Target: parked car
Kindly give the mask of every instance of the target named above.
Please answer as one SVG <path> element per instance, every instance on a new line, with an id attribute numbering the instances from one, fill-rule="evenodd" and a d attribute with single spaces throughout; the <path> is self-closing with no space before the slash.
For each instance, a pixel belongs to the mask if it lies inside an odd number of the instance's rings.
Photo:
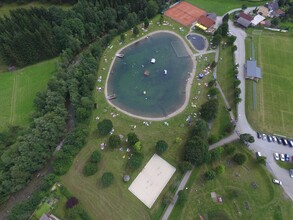
<path id="1" fill-rule="evenodd" d="M 264 140 L 268 139 L 267 138 L 266 134 L 262 134 L 262 139 Z"/>
<path id="2" fill-rule="evenodd" d="M 273 142 L 277 142 L 277 140 L 276 136 L 272 136 Z"/>
<path id="3" fill-rule="evenodd" d="M 274 184 L 282 185 L 282 182 L 280 180 L 274 179 L 272 180 Z"/>
<path id="4" fill-rule="evenodd" d="M 278 153 L 274 153 L 274 156 L 275 160 L 279 160 L 280 158 L 279 159 L 279 154 Z"/>
<path id="5" fill-rule="evenodd" d="M 285 155 L 285 159 L 286 161 L 290 161 L 290 155 L 286 154 Z"/>
<path id="6" fill-rule="evenodd" d="M 262 156 L 260 152 L 256 152 L 256 157 L 261 157 Z"/>
<path id="7" fill-rule="evenodd" d="M 293 141 L 292 140 L 288 140 L 288 143 L 290 147 L 293 147 Z"/>
<path id="8" fill-rule="evenodd" d="M 285 161 L 285 155 L 284 154 L 280 154 L 280 159 L 281 161 Z"/>
<path id="9" fill-rule="evenodd" d="M 257 138 L 261 139 L 262 137 L 260 133 L 258 131 L 257 133 Z"/>
<path id="10" fill-rule="evenodd" d="M 273 139 L 272 138 L 270 135 L 267 135 L 267 138 L 269 142 L 272 142 Z"/>
<path id="11" fill-rule="evenodd" d="M 281 138 L 277 138 L 277 140 L 278 144 L 282 144 Z"/>
<path id="12" fill-rule="evenodd" d="M 293 169 L 289 169 L 289 174 L 292 179 L 293 177 Z"/>
<path id="13" fill-rule="evenodd" d="M 288 145 L 288 143 L 286 139 L 282 138 L 281 140 L 282 140 L 283 145 Z"/>

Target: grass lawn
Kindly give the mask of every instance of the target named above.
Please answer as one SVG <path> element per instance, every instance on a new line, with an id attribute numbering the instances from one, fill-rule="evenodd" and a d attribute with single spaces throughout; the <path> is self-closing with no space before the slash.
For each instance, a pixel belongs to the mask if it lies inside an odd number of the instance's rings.
<path id="1" fill-rule="evenodd" d="M 217 14 L 218 15 L 222 15 L 231 10 L 237 8 L 242 8 L 240 7 L 244 4 L 248 7 L 262 5 L 266 2 L 264 1 L 258 0 L 254 1 L 238 0 L 185 0 L 188 2 L 198 7 L 203 9 L 208 12 L 213 12 Z"/>
<path id="2" fill-rule="evenodd" d="M 39 219 L 43 214 L 48 212 L 49 211 L 51 206 L 47 203 L 45 201 L 38 210 L 34 213 L 34 217 L 36 217 L 36 219 Z"/>
<path id="3" fill-rule="evenodd" d="M 228 46 L 224 48 L 222 47 L 219 48 L 219 58 L 217 68 L 217 80 L 221 86 L 222 90 L 226 97 L 234 113 L 234 115 L 238 115 L 236 113 L 236 107 L 234 93 L 234 82 L 235 78 L 234 69 L 234 63 L 232 50 L 232 46 Z"/>
<path id="4" fill-rule="evenodd" d="M 98 172 L 94 175 L 90 177 L 83 177 L 82 170 L 92 151 L 99 149 L 100 144 L 108 141 L 108 136 L 103 138 L 99 138 L 96 130 L 97 124 L 96 117 L 99 116 L 100 120 L 107 118 L 112 120 L 115 130 L 115 134 L 123 134 L 125 137 L 131 130 L 131 125 L 138 125 L 134 131 L 140 139 L 143 145 L 144 160 L 142 168 L 154 153 L 154 146 L 158 140 L 165 140 L 169 145 L 168 150 L 163 154 L 163 158 L 176 167 L 177 163 L 180 159 L 183 143 L 175 143 L 176 136 L 185 141 L 188 132 L 188 128 L 186 124 L 186 118 L 190 115 L 197 112 L 199 108 L 192 108 L 190 103 L 184 111 L 178 115 L 168 120 L 169 126 L 164 125 L 163 122 L 152 122 L 151 126 L 147 127 L 143 125 L 143 120 L 132 118 L 119 112 L 107 103 L 103 93 L 96 93 L 95 97 L 98 104 L 98 109 L 93 112 L 93 118 L 90 125 L 91 131 L 87 144 L 76 157 L 72 166 L 68 173 L 62 177 L 62 182 L 79 200 L 85 208 L 88 214 L 94 219 L 159 219 L 165 207 L 161 202 L 165 194 L 172 195 L 181 177 L 180 173 L 176 172 L 153 207 L 149 209 L 132 194 L 128 189 L 129 186 L 141 170 L 140 169 L 131 173 L 126 173 L 125 168 L 127 157 L 125 150 L 126 143 L 122 144 L 124 151 L 114 150 L 115 151 L 107 150 L 102 151 L 102 159 L 98 166 Z M 201 95 L 198 99 L 193 101 L 198 107 L 206 100 L 207 94 L 207 88 L 203 85 L 212 78 L 212 73 L 200 81 L 196 81 L 192 87 L 191 92 L 191 98 L 194 98 L 201 90 Z M 127 32 L 126 42 L 122 45 L 119 45 L 119 37 L 115 38 L 108 49 L 104 51 L 104 56 L 109 60 L 114 57 L 117 50 L 134 39 L 131 33 Z M 159 26 L 157 23 L 160 17 L 156 17 L 150 26 L 148 32 L 164 29 L 168 30 L 172 30 L 185 37 L 187 30 L 185 27 L 183 32 L 179 30 L 180 25 L 167 19 L 173 26 Z M 115 180 L 112 186 L 108 188 L 101 188 L 100 183 L 100 178 L 104 172 L 113 172 Z M 110 62 L 106 62 L 102 59 L 98 73 L 103 78 L 103 82 L 96 85 L 103 86 L 109 70 Z M 214 59 L 214 53 L 207 55 L 207 61 L 202 61 L 198 64 L 197 73 L 199 73 L 205 65 Z M 124 174 L 130 174 L 132 180 L 128 183 L 123 183 L 122 179 Z M 112 112 L 120 115 L 114 118 L 111 115 Z M 125 159 L 122 158 L 126 155 Z"/>
<path id="5" fill-rule="evenodd" d="M 205 165 L 195 169 L 188 183 L 188 199 L 184 206 L 176 205 L 169 219 L 172 220 L 187 219 L 199 219 L 200 214 L 205 219 L 256 219 L 290 219 L 293 213 L 292 201 L 284 197 L 282 188 L 272 183 L 272 177 L 264 166 L 257 164 L 255 159 L 250 152 L 246 149 L 244 145 L 239 142 L 234 143 L 238 152 L 246 154 L 248 158 L 244 165 L 240 166 L 235 164 L 232 160 L 230 156 L 225 156 L 219 161 L 211 165 Z M 211 167 L 215 167 L 220 164 L 225 165 L 225 172 L 211 181 L 207 181 L 203 179 L 203 174 Z M 211 197 L 211 192 L 215 192 L 222 197 L 222 204 L 213 201 Z M 252 187 L 252 182 L 256 183 L 256 188 Z"/>
<path id="6" fill-rule="evenodd" d="M 57 68 L 56 64 L 58 59 L 53 59 L 46 61 L 20 69 L 14 72 L 8 72 L 0 73 L 0 101 L 1 105 L 0 110 L 1 111 L 0 118 L 1 123 L 0 126 L 0 130 L 2 130 L 9 125 L 14 125 L 25 126 L 29 123 L 30 115 L 33 111 L 33 101 L 36 93 L 45 89 L 48 81 L 56 70 Z"/>
<path id="7" fill-rule="evenodd" d="M 253 90 L 252 81 L 248 80 L 246 82 L 246 112 L 248 120 L 255 129 L 267 133 L 280 134 L 293 137 L 293 122 L 293 104 L 292 100 L 293 92 L 293 79 L 292 75 L 293 69 L 292 63 L 293 53 L 293 34 L 269 32 L 264 31 L 259 35 L 253 34 L 253 41 L 255 48 L 255 56 L 257 61 L 257 65 L 261 66 L 263 76 L 256 86 L 256 108 L 253 107 Z M 246 43 L 248 57 L 251 53 L 251 39 L 247 38 Z"/>
<path id="8" fill-rule="evenodd" d="M 23 8 L 27 9 L 31 7 L 42 7 L 47 8 L 51 6 L 52 6 L 52 4 L 48 4 L 37 2 L 30 2 L 32 3 L 24 4 L 20 4 L 14 3 L 6 4 L 6 3 L 1 7 L 0 8 L 0 16 L 9 15 L 10 10 L 14 10 L 19 8 Z M 60 5 L 57 5 L 55 6 L 60 7 L 65 10 L 71 7 L 71 5 L 69 4 L 64 4 Z"/>

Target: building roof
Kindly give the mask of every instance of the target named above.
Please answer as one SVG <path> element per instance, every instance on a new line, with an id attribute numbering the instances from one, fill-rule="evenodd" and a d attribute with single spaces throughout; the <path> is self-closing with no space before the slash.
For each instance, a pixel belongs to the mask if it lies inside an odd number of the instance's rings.
<path id="1" fill-rule="evenodd" d="M 248 27 L 251 23 L 250 21 L 245 19 L 241 17 L 239 17 L 236 22 L 244 27 Z"/>
<path id="2" fill-rule="evenodd" d="M 264 20 L 265 20 L 265 17 L 261 15 L 256 15 L 252 21 L 251 22 L 253 26 L 256 26 L 257 25 Z"/>
<path id="3" fill-rule="evenodd" d="M 214 13 L 208 13 L 207 16 L 209 18 L 215 21 L 216 21 L 217 17 L 218 16 Z"/>
<path id="4" fill-rule="evenodd" d="M 274 13 L 277 15 L 282 15 L 286 13 L 282 10 L 280 9 L 277 9 Z"/>
<path id="5" fill-rule="evenodd" d="M 242 11 L 239 15 L 239 18 L 244 18 L 245 20 L 252 21 L 253 19 L 253 17 L 249 16 L 251 15 L 246 14 L 243 12 Z"/>
<path id="6" fill-rule="evenodd" d="M 48 214 L 44 213 L 39 220 L 59 220 L 57 217 L 51 214 Z"/>
<path id="7" fill-rule="evenodd" d="M 260 14 L 264 16 L 265 17 L 267 17 L 269 14 L 269 9 L 267 7 L 261 6 L 258 8 L 258 14 Z"/>
<path id="8" fill-rule="evenodd" d="M 275 11 L 276 10 L 279 8 L 278 1 L 279 0 L 275 0 L 271 2 L 268 4 L 268 9 L 271 10 Z"/>
<path id="9" fill-rule="evenodd" d="M 204 27 L 209 28 L 215 24 L 215 21 L 211 19 L 206 16 L 202 15 L 198 20 L 198 24 L 199 23 L 204 26 Z"/>
<path id="10" fill-rule="evenodd" d="M 256 61 L 254 60 L 247 60 L 246 69 L 246 77 L 251 78 L 260 78 L 258 79 L 262 78 L 261 68 L 257 67 L 256 65 Z"/>

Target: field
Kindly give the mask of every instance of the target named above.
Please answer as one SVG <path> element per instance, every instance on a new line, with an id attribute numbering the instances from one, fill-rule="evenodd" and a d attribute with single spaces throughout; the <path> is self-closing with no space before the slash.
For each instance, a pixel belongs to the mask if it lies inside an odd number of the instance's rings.
<path id="1" fill-rule="evenodd" d="M 109 118 L 113 123 L 115 130 L 115 134 L 121 134 L 125 137 L 129 132 L 133 131 L 137 134 L 143 145 L 144 160 L 141 169 L 154 153 L 154 146 L 158 140 L 165 140 L 169 145 L 168 150 L 163 154 L 163 158 L 175 167 L 181 156 L 183 141 L 175 142 L 177 137 L 185 141 L 188 131 L 186 120 L 187 117 L 197 111 L 197 108 L 192 108 L 190 103 L 182 113 L 168 120 L 169 126 L 165 126 L 163 122 L 154 122 L 148 127 L 143 125 L 143 121 L 126 116 L 107 104 L 103 93 L 96 93 L 96 101 L 98 104 L 98 109 L 94 111 L 91 123 L 91 134 L 88 139 L 88 143 L 81 151 L 75 159 L 71 168 L 67 174 L 62 177 L 62 182 L 79 200 L 83 205 L 90 216 L 94 219 L 159 219 L 164 209 L 162 202 L 163 197 L 166 193 L 172 195 L 181 177 L 180 173 L 176 172 L 169 183 L 151 209 L 149 209 L 135 197 L 132 193 L 128 191 L 128 187 L 141 170 L 139 169 L 132 173 L 126 173 L 125 168 L 127 158 L 122 158 L 126 154 L 125 150 L 126 142 L 123 143 L 124 151 L 114 150 L 106 150 L 102 151 L 102 159 L 98 167 L 98 172 L 94 175 L 90 177 L 83 177 L 82 170 L 92 151 L 100 148 L 100 144 L 108 141 L 108 137 L 96 139 L 98 135 L 96 129 L 97 122 L 96 117 L 100 117 L 99 121 L 105 118 Z M 203 79 L 198 86 L 199 80 L 192 86 L 191 97 L 194 97 L 201 90 L 201 96 L 196 101 L 197 107 L 206 100 L 207 90 L 203 83 L 210 80 L 212 76 L 211 74 Z M 180 25 L 170 20 L 168 20 L 172 26 L 163 26 L 156 24 L 160 17 L 156 17 L 151 24 L 148 32 L 161 29 L 172 30 L 183 36 L 187 34 L 187 29 L 179 30 Z M 119 46 L 119 37 L 115 38 L 108 49 L 103 53 L 110 61 L 118 49 L 131 41 L 135 39 L 130 32 L 127 32 L 125 44 Z M 113 172 L 115 180 L 112 186 L 105 189 L 100 187 L 100 178 L 104 172 Z M 102 84 L 96 84 L 103 87 L 110 66 L 110 62 L 106 62 L 102 59 L 98 75 L 102 76 L 103 80 Z M 209 62 L 214 59 L 214 54 L 209 54 L 207 61 L 202 61 L 198 64 L 197 73 Z M 130 183 L 124 183 L 121 178 L 126 174 L 130 174 L 131 178 Z M 120 114 L 116 117 L 112 118 L 111 113 Z M 136 129 L 131 131 L 131 125 L 136 125 Z"/>
<path id="2" fill-rule="evenodd" d="M 237 8 L 242 8 L 240 7 L 244 4 L 248 7 L 263 5 L 265 2 L 266 1 L 257 0 L 253 1 L 239 0 L 185 0 L 188 2 L 206 11 L 211 13 L 213 12 L 217 14 L 218 15 L 222 15 L 231 10 Z"/>
<path id="3" fill-rule="evenodd" d="M 255 129 L 263 132 L 286 135 L 286 136 L 293 137 L 293 104 L 292 100 L 293 92 L 292 88 L 293 84 L 292 72 L 293 70 L 292 62 L 293 54 L 293 39 L 292 34 L 270 32 L 263 31 L 260 35 L 253 34 L 253 41 L 255 49 L 255 56 L 258 64 L 262 69 L 263 78 L 257 83 L 256 90 L 256 108 L 254 108 L 253 101 L 253 88 L 251 80 L 246 80 L 246 111 L 248 120 Z M 249 57 L 251 53 L 251 39 L 247 38 L 246 44 L 247 48 L 247 56 Z"/>
<path id="4" fill-rule="evenodd" d="M 0 73 L 0 101 L 1 105 L 0 110 L 1 111 L 0 118 L 1 123 L 0 126 L 0 130 L 4 130 L 7 125 L 14 125 L 25 126 L 29 123 L 30 116 L 33 111 L 33 101 L 36 93 L 45 89 L 48 81 L 56 70 L 57 68 L 56 64 L 58 59 L 51 59 L 53 60 L 46 61 L 33 65 L 24 68 L 13 72 L 8 72 Z"/>
<path id="5" fill-rule="evenodd" d="M 236 115 L 236 110 L 234 91 L 234 82 L 235 78 L 234 69 L 234 63 L 232 50 L 232 46 L 228 46 L 224 48 L 219 48 L 219 57 L 217 69 L 217 80 L 221 86 L 222 90 L 226 97 L 235 115 Z"/>
<path id="6" fill-rule="evenodd" d="M 237 151 L 247 154 L 248 159 L 243 166 L 235 165 L 230 156 L 223 156 L 221 160 L 209 166 L 203 166 L 194 170 L 190 179 L 187 184 L 188 190 L 188 199 L 184 206 L 176 205 L 169 219 L 172 220 L 187 219 L 199 219 L 200 214 L 205 219 L 226 219 L 224 220 L 235 219 L 291 219 L 293 212 L 292 201 L 284 197 L 282 188 L 272 183 L 272 178 L 266 168 L 256 162 L 251 153 L 241 143 L 232 143 L 237 147 Z M 225 165 L 225 172 L 211 181 L 207 181 L 203 179 L 203 174 L 210 166 L 214 167 L 220 164 Z M 211 197 L 211 191 L 222 197 L 222 203 L 214 202 Z"/>
<path id="7" fill-rule="evenodd" d="M 52 4 L 48 4 L 37 2 L 31 2 L 31 3 L 20 5 L 16 3 L 7 4 L 3 4 L 3 5 L 4 6 L 0 7 L 0 17 L 2 16 L 9 15 L 9 11 L 12 10 L 18 9 L 19 8 L 23 8 L 27 9 L 31 7 L 42 7 L 47 8 L 51 6 L 52 6 Z M 63 4 L 61 5 L 55 5 L 58 7 L 62 7 L 60 8 L 66 9 L 72 6 L 68 5 L 69 4 Z"/>

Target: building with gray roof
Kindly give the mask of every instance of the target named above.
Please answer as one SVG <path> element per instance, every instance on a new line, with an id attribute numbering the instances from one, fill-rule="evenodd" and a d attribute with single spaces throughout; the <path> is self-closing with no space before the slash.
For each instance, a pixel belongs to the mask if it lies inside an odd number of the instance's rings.
<path id="1" fill-rule="evenodd" d="M 246 67 L 246 73 L 245 77 L 251 79 L 255 79 L 257 80 L 262 78 L 261 68 L 256 65 L 256 61 L 254 60 L 247 60 Z"/>

